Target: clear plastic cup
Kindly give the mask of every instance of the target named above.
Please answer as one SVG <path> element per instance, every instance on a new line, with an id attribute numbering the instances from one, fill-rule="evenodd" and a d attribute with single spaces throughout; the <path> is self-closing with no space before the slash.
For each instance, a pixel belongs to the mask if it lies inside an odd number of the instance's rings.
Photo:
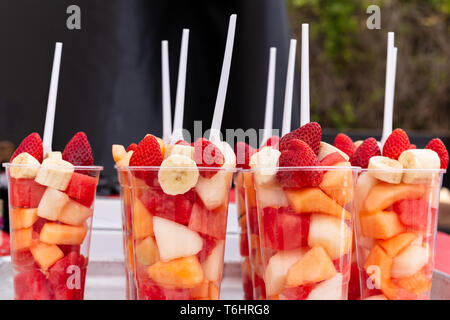
<path id="1" fill-rule="evenodd" d="M 353 228 L 352 219 L 354 183 L 359 168 L 347 166 L 326 167 L 264 168 L 251 170 L 255 187 L 260 237 L 261 255 L 267 299 L 284 300 L 338 300 L 347 299 L 348 286 L 350 273 Z M 278 182 L 277 176 L 280 172 L 291 179 L 298 179 L 306 175 L 324 175 L 318 187 L 309 187 L 285 189 Z"/>
<path id="2" fill-rule="evenodd" d="M 190 167 L 185 168 L 179 167 L 129 167 L 131 183 L 132 209 L 132 217 L 137 293 L 138 300 L 212 300 L 219 299 L 220 287 L 222 278 L 229 195 L 232 182 L 234 169 Z M 163 189 L 168 187 L 178 175 L 195 175 L 199 174 L 198 180 L 190 180 L 193 185 L 182 193 L 174 195 L 166 193 Z M 163 176 L 171 181 L 162 188 L 158 179 Z M 214 172 L 214 176 L 206 178 L 201 175 Z M 169 193 L 175 193 L 171 187 Z"/>
<path id="3" fill-rule="evenodd" d="M 444 170 L 433 170 L 429 169 L 377 170 L 370 169 L 363 170 L 358 178 L 355 190 L 356 232 L 357 255 L 360 278 L 362 299 L 378 299 L 401 300 L 430 299 L 430 294 L 434 264 L 434 255 L 440 192 Z"/>
<path id="4" fill-rule="evenodd" d="M 100 172 L 103 168 L 97 166 L 72 168 L 53 166 L 36 166 L 16 165 L 5 163 L 8 181 L 9 197 L 9 209 L 12 265 L 14 273 L 14 292 L 16 300 L 82 300 L 84 296 L 85 281 L 88 263 L 93 214 L 96 191 Z"/>

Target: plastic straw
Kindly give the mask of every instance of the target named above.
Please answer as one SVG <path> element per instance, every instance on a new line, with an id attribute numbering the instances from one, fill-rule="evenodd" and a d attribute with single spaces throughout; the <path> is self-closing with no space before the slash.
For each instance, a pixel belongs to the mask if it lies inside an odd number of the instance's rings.
<path id="1" fill-rule="evenodd" d="M 292 101 L 293 93 L 294 73 L 296 52 L 296 48 L 297 40 L 291 38 L 290 44 L 288 65 L 286 81 L 285 95 L 284 104 L 283 118 L 282 127 L 282 136 L 290 132 L 291 126 Z"/>
<path id="2" fill-rule="evenodd" d="M 268 79 L 267 84 L 266 103 L 265 113 L 264 130 L 263 140 L 262 138 L 261 144 L 265 143 L 272 135 L 273 123 L 274 96 L 275 84 L 276 59 L 276 53 L 277 49 L 274 47 L 270 47 L 270 53 L 268 69 Z"/>
<path id="3" fill-rule="evenodd" d="M 172 123 L 171 108 L 170 85 L 169 60 L 168 47 L 168 41 L 164 40 L 161 44 L 162 64 L 162 96 L 163 118 L 163 139 L 166 143 L 169 142 L 172 132 Z"/>
<path id="4" fill-rule="evenodd" d="M 302 24 L 302 31 L 301 54 L 301 90 L 300 113 L 300 125 L 302 126 L 310 122 L 310 100 L 309 67 L 309 24 Z"/>
<path id="5" fill-rule="evenodd" d="M 394 62 L 394 32 L 388 32 L 387 49 L 386 73 L 385 88 L 384 112 L 383 123 L 383 129 L 382 133 L 381 146 L 383 146 L 385 141 L 391 133 L 393 128 L 393 104 L 394 98 L 395 76 L 396 61 Z"/>

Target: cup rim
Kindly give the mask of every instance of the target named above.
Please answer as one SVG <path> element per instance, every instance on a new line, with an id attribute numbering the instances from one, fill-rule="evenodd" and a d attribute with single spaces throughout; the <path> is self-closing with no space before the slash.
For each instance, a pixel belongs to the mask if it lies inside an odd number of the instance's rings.
<path id="1" fill-rule="evenodd" d="M 302 171 L 328 171 L 349 170 L 354 172 L 358 172 L 361 171 L 361 167 L 351 166 L 308 166 L 286 167 L 282 167 L 276 166 L 278 167 L 273 167 L 269 168 L 265 167 L 261 167 L 249 169 L 241 169 L 238 171 L 243 172 L 256 172 L 269 170 L 284 171 L 295 171 L 293 170 Z"/>
<path id="2" fill-rule="evenodd" d="M 150 170 L 158 170 L 162 168 L 165 170 L 176 169 L 190 170 L 209 171 L 215 171 L 236 172 L 236 168 L 225 167 L 203 167 L 197 166 L 193 167 L 173 166 L 163 166 L 165 167 L 157 166 L 134 166 L 118 167 L 116 164 L 114 167 L 115 169 L 125 171 L 123 170 L 129 171 Z"/>
<path id="3" fill-rule="evenodd" d="M 42 165 L 36 165 L 16 164 L 11 163 L 7 162 L 9 163 L 3 163 L 2 166 L 6 168 L 16 167 L 19 168 L 36 168 L 38 169 L 42 167 Z M 72 166 L 70 169 L 79 170 L 96 170 L 101 171 L 105 168 L 102 166 Z M 47 165 L 44 167 L 48 168 L 52 168 L 56 169 L 63 168 L 69 169 L 69 168 L 70 167 L 66 167 L 55 165 Z"/>
<path id="4" fill-rule="evenodd" d="M 364 168 L 366 169 L 361 169 L 361 172 L 400 172 L 404 173 L 413 172 L 434 173 L 437 173 L 442 174 L 446 173 L 446 169 L 432 169 L 428 168 L 416 169 L 406 168 L 398 169 L 392 168 L 384 169 Z"/>

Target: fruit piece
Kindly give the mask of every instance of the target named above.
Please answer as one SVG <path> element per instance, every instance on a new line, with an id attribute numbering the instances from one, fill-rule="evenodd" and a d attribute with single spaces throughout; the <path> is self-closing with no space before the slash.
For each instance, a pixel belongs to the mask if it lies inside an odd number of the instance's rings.
<path id="1" fill-rule="evenodd" d="M 362 233 L 364 236 L 377 239 L 387 239 L 405 231 L 405 227 L 401 223 L 396 213 L 391 211 L 379 211 L 377 212 L 360 214 L 360 221 Z"/>
<path id="2" fill-rule="evenodd" d="M 126 152 L 128 153 L 130 151 L 135 151 L 137 149 L 137 145 L 136 143 L 132 143 L 127 147 Z"/>
<path id="3" fill-rule="evenodd" d="M 309 294 L 306 300 L 344 300 L 343 293 L 344 277 L 342 273 L 338 273 L 331 278 L 320 283 L 315 286 Z"/>
<path id="4" fill-rule="evenodd" d="M 376 295 L 368 297 L 362 300 L 389 300 L 385 297 L 387 296 L 385 296 L 381 294 L 382 295 Z"/>
<path id="5" fill-rule="evenodd" d="M 362 210 L 364 205 L 365 200 L 369 192 L 373 187 L 375 185 L 378 183 L 378 180 L 372 176 L 369 172 L 362 172 L 357 179 L 357 181 L 355 189 L 355 198 L 354 196 L 355 207 L 357 211 L 358 212 Z"/>
<path id="6" fill-rule="evenodd" d="M 148 134 L 138 145 L 135 151 L 133 152 L 129 161 L 129 166 L 160 166 L 163 160 L 160 145 L 154 136 Z M 147 171 L 143 170 L 141 171 L 137 170 L 132 172 L 136 177 L 141 179 L 145 181 L 148 185 L 153 185 L 153 179 L 155 178 L 156 172 L 152 171 Z"/>
<path id="7" fill-rule="evenodd" d="M 199 171 L 197 168 L 196 164 L 191 158 L 181 155 L 174 154 L 165 159 L 161 164 L 161 166 L 158 172 L 158 181 L 161 187 L 166 194 L 173 195 L 184 194 L 196 185 L 199 177 Z"/>
<path id="8" fill-rule="evenodd" d="M 116 163 L 120 161 L 125 155 L 126 157 L 127 152 L 124 147 L 123 145 L 113 144 L 112 147 L 112 152 L 113 158 Z"/>
<path id="9" fill-rule="evenodd" d="M 75 166 L 93 166 L 94 162 L 92 150 L 86 135 L 84 132 L 77 132 L 67 144 L 62 154 L 62 159 L 70 163 Z"/>
<path id="10" fill-rule="evenodd" d="M 311 291 L 313 290 L 316 285 L 314 284 L 307 284 L 309 285 L 304 285 L 296 287 L 290 288 L 285 288 L 280 294 L 275 296 L 279 296 L 279 300 L 306 300 Z"/>
<path id="11" fill-rule="evenodd" d="M 316 155 L 306 142 L 296 139 L 290 139 L 285 145 L 279 159 L 279 167 L 311 167 L 319 166 L 320 163 Z M 285 188 L 297 188 L 317 186 L 321 183 L 323 176 L 323 171 L 319 170 L 284 169 L 280 168 L 276 175 L 278 182 Z"/>
<path id="12" fill-rule="evenodd" d="M 135 198 L 133 202 L 133 235 L 135 239 L 140 239 L 145 238 L 149 236 L 154 236 L 153 225 L 153 217 L 140 200 Z"/>
<path id="13" fill-rule="evenodd" d="M 368 138 L 357 148 L 352 156 L 350 161 L 352 165 L 360 167 L 364 169 L 368 167 L 369 161 L 371 157 L 376 156 L 380 156 L 381 152 L 377 141 L 373 138 Z"/>
<path id="14" fill-rule="evenodd" d="M 176 154 L 185 156 L 191 159 L 194 159 L 194 147 L 193 147 L 188 144 L 187 145 L 181 144 L 171 144 L 166 146 L 166 150 L 164 154 L 164 159 L 165 159 L 172 155 Z"/>
<path id="15" fill-rule="evenodd" d="M 276 176 L 279 158 L 281 154 L 281 152 L 271 147 L 264 147 L 250 157 L 250 167 L 255 170 L 254 175 L 254 179 L 256 184 L 260 186 L 263 185 L 276 183 Z"/>
<path id="16" fill-rule="evenodd" d="M 46 189 L 46 186 L 43 186 L 35 182 L 34 179 L 18 179 L 10 178 L 10 185 L 9 183 L 10 192 L 9 193 L 11 206 L 14 207 L 37 208 L 42 197 Z"/>
<path id="17" fill-rule="evenodd" d="M 31 227 L 37 220 L 38 218 L 37 213 L 37 209 L 33 208 L 29 209 L 11 208 L 10 217 L 10 222 L 12 229 L 16 230 L 17 229 L 23 229 Z M 1 245 L 1 240 L 0 243 Z"/>
<path id="18" fill-rule="evenodd" d="M 148 267 L 147 270 L 149 277 L 156 283 L 161 286 L 183 288 L 193 288 L 203 282 L 204 278 L 202 267 L 195 256 L 191 256 L 189 257 L 179 258 L 166 262 L 160 261 Z"/>
<path id="19" fill-rule="evenodd" d="M 414 199 L 412 200 L 402 200 L 395 202 L 393 207 L 394 211 L 398 214 L 401 222 L 408 227 L 418 231 L 422 231 L 425 232 L 433 228 L 436 216 L 436 209 L 432 208 L 428 202 L 422 199 Z"/>
<path id="20" fill-rule="evenodd" d="M 350 202 L 354 199 L 353 192 L 353 172 L 349 169 L 331 169 L 324 173 L 323 179 L 319 187 L 329 196 L 339 204 L 342 206 Z M 343 167 L 350 166 L 350 162 L 342 162 L 338 163 L 335 163 L 335 166 Z"/>
<path id="21" fill-rule="evenodd" d="M 258 151 L 249 145 L 244 142 L 238 142 L 235 146 L 236 160 L 236 166 L 239 168 L 246 169 L 250 169 L 250 159 L 253 154 Z"/>
<path id="22" fill-rule="evenodd" d="M 69 197 L 64 193 L 55 189 L 51 188 L 47 188 L 43 195 L 41 200 L 37 209 L 37 215 L 48 220 L 54 221 L 58 220 L 59 215 L 62 209 L 66 204 L 69 200 Z"/>
<path id="23" fill-rule="evenodd" d="M 194 160 L 198 167 L 213 168 L 218 168 L 222 167 L 225 161 L 224 155 L 220 149 L 214 144 L 210 141 L 203 138 L 199 138 L 194 144 Z M 210 178 L 214 176 L 218 171 L 216 170 L 201 170 L 200 175 L 205 178 Z"/>
<path id="24" fill-rule="evenodd" d="M 402 288 L 419 296 L 431 290 L 431 279 L 425 275 L 422 271 L 420 271 L 409 277 L 396 280 L 395 279 L 395 284 Z"/>
<path id="25" fill-rule="evenodd" d="M 207 299 L 209 295 L 209 281 L 205 280 L 202 284 L 191 289 L 190 290 L 191 295 L 192 299 Z"/>
<path id="26" fill-rule="evenodd" d="M 335 216 L 339 218 L 351 219 L 351 214 L 330 198 L 324 192 L 317 188 L 305 188 L 300 190 L 286 190 L 285 192 L 288 199 L 291 205 L 295 212 L 299 214 L 304 213 L 314 212 L 327 214 Z"/>
<path id="27" fill-rule="evenodd" d="M 262 228 L 261 233 L 263 234 L 262 241 L 262 246 L 274 249 L 275 250 L 289 250 L 299 248 L 307 245 L 310 220 L 310 215 L 308 214 L 301 215 L 289 214 L 289 208 L 287 207 L 276 209 L 268 207 L 263 209 L 261 225 Z"/>
<path id="28" fill-rule="evenodd" d="M 443 169 L 447 169 L 449 161 L 449 155 L 447 150 L 445 146 L 442 141 L 438 138 L 436 138 L 432 140 L 426 145 L 426 149 L 430 149 L 436 152 L 438 155 L 440 159 L 440 168 Z"/>
<path id="29" fill-rule="evenodd" d="M 279 150 L 282 151 L 285 149 L 287 142 L 293 139 L 298 139 L 303 141 L 308 144 L 315 154 L 317 155 L 319 152 L 322 133 L 321 126 L 316 122 L 310 122 L 299 128 L 283 136 L 280 141 L 279 146 Z"/>
<path id="30" fill-rule="evenodd" d="M 405 249 L 398 254 L 393 260 L 391 272 L 391 276 L 394 278 L 402 278 L 409 277 L 413 275 L 425 266 L 428 261 L 430 257 L 429 251 L 425 248 L 421 246 L 410 245 Z"/>
<path id="31" fill-rule="evenodd" d="M 312 214 L 311 217 L 308 240 L 308 246 L 312 247 L 321 245 L 333 260 L 338 258 L 350 252 L 352 243 L 352 229 L 339 219 L 332 216 L 319 214 Z"/>
<path id="32" fill-rule="evenodd" d="M 195 203 L 192 208 L 192 211 L 188 227 L 192 230 L 218 239 L 225 239 L 226 233 L 226 227 L 228 211 L 225 209 L 227 208 L 225 205 L 224 209 L 220 208 L 214 211 L 209 211 L 204 207 L 198 203 Z"/>
<path id="33" fill-rule="evenodd" d="M 247 257 L 249 256 L 249 249 L 248 234 L 241 231 L 241 233 L 239 237 L 239 251 L 242 257 Z"/>
<path id="34" fill-rule="evenodd" d="M 372 176 L 382 181 L 387 182 L 393 184 L 398 184 L 401 182 L 403 173 L 402 172 L 403 166 L 399 161 L 383 156 L 375 156 L 370 159 L 368 167 L 369 172 Z"/>
<path id="35" fill-rule="evenodd" d="M 416 238 L 417 236 L 413 233 L 401 233 L 389 239 L 385 240 L 379 240 L 378 243 L 386 252 L 390 257 L 394 258 L 400 252 L 405 248 L 411 244 Z"/>
<path id="36" fill-rule="evenodd" d="M 276 136 L 271 136 L 270 138 L 266 140 L 262 146 L 263 147 L 270 146 L 274 147 L 278 145 L 280 140 L 280 137 Z"/>
<path id="37" fill-rule="evenodd" d="M 228 202 L 228 194 L 231 186 L 232 180 L 232 174 L 233 173 L 221 170 L 211 178 L 205 178 L 201 176 L 198 179 L 195 189 L 199 197 L 202 201 L 205 206 L 208 210 L 213 210 Z"/>
<path id="38" fill-rule="evenodd" d="M 386 292 L 390 293 L 390 287 L 391 285 L 390 281 L 392 264 L 393 260 L 379 245 L 374 245 L 364 265 L 364 270 L 365 270 L 375 286 L 375 288 L 380 289 L 386 294 Z"/>
<path id="39" fill-rule="evenodd" d="M 137 242 L 136 247 L 136 258 L 139 263 L 143 265 L 151 265 L 155 263 L 160 260 L 159 251 L 156 243 L 154 238 L 149 236 L 141 241 Z"/>
<path id="40" fill-rule="evenodd" d="M 160 138 L 156 136 L 150 134 L 146 134 L 147 135 L 145 137 L 149 136 L 153 136 L 155 138 L 158 143 L 160 147 L 160 151 L 164 159 L 165 152 L 166 150 L 164 141 Z"/>
<path id="41" fill-rule="evenodd" d="M 133 151 L 129 151 L 121 160 L 116 163 L 117 167 L 119 168 L 123 168 L 129 166 L 129 163 L 132 156 L 134 152 Z"/>
<path id="42" fill-rule="evenodd" d="M 35 158 L 28 153 L 24 152 L 15 157 L 9 170 L 9 173 L 12 178 L 21 179 L 32 179 L 36 177 L 38 171 L 40 166 L 40 162 Z"/>
<path id="43" fill-rule="evenodd" d="M 350 273 L 350 277 L 348 287 L 348 300 L 360 300 L 361 296 L 361 288 L 360 283 L 359 272 L 358 263 L 354 260 L 351 264 Z M 352 259 L 356 260 L 356 256 L 355 253 L 352 257 Z"/>
<path id="44" fill-rule="evenodd" d="M 82 205 L 75 201 L 69 200 L 62 208 L 58 215 L 58 221 L 70 225 L 78 226 L 83 224 L 86 220 L 92 216 L 93 210 L 88 207 Z"/>
<path id="45" fill-rule="evenodd" d="M 54 264 L 59 260 L 64 257 L 64 254 L 59 247 L 55 245 L 51 245 L 43 243 L 38 243 L 38 244 L 31 246 L 30 250 L 35 260 L 42 270 L 46 271 Z"/>
<path id="46" fill-rule="evenodd" d="M 202 250 L 197 254 L 197 257 L 200 263 L 202 263 L 208 258 L 212 251 L 216 246 L 216 239 L 207 235 L 199 234 L 202 238 L 203 242 Z"/>
<path id="47" fill-rule="evenodd" d="M 339 133 L 336 137 L 333 143 L 333 146 L 337 148 L 346 154 L 351 158 L 357 147 L 355 145 L 350 137 L 342 133 Z"/>
<path id="48" fill-rule="evenodd" d="M 425 191 L 425 187 L 422 185 L 413 185 L 403 184 L 394 185 L 387 183 L 379 183 L 372 188 L 368 194 L 366 198 L 364 208 L 368 213 L 380 211 L 390 207 L 396 202 L 403 199 L 416 199 L 420 198 L 424 195 Z"/>
<path id="49" fill-rule="evenodd" d="M 345 162 L 347 161 L 344 157 L 343 158 L 339 152 L 333 152 L 335 153 L 331 153 L 324 157 L 323 158 L 320 162 L 320 165 L 323 166 L 332 166 L 338 163 Z"/>
<path id="50" fill-rule="evenodd" d="M 212 282 L 210 282 L 209 285 L 209 300 L 219 300 L 220 291 L 219 290 L 218 286 L 217 286 Z"/>
<path id="51" fill-rule="evenodd" d="M 256 195 L 257 201 L 261 208 L 270 207 L 277 208 L 284 207 L 288 207 L 289 203 L 284 191 L 280 185 L 275 183 L 275 184 L 268 186 L 267 185 L 258 187 Z M 248 195 L 246 200 L 249 201 Z M 250 188 L 254 190 L 254 187 Z M 256 204 L 253 206 L 256 207 Z"/>
<path id="52" fill-rule="evenodd" d="M 32 133 L 26 137 L 20 144 L 13 154 L 9 162 L 13 162 L 14 158 L 20 154 L 25 152 L 31 155 L 40 163 L 43 161 L 43 148 L 42 141 L 38 133 Z"/>
<path id="53" fill-rule="evenodd" d="M 96 178 L 87 175 L 74 172 L 67 188 L 65 192 L 68 196 L 77 201 L 83 205 L 87 207 L 91 206 L 95 198 L 97 183 L 98 182 Z"/>
<path id="54" fill-rule="evenodd" d="M 52 152 L 48 152 L 45 156 L 45 160 L 47 158 L 53 158 L 57 159 L 62 160 L 62 153 L 58 151 L 50 151 Z"/>
<path id="55" fill-rule="evenodd" d="M 339 149 L 327 143 L 321 141 L 320 143 L 320 147 L 319 151 L 318 156 L 319 161 L 322 162 L 324 159 L 332 154 L 336 154 L 340 156 L 338 161 L 336 162 L 344 162 L 349 161 L 349 156 L 345 153 Z M 324 165 L 326 164 L 321 164 Z"/>
<path id="56" fill-rule="evenodd" d="M 389 136 L 385 142 L 383 148 L 383 156 L 396 160 L 397 160 L 402 152 L 406 150 L 410 149 L 410 142 L 408 137 L 405 131 L 401 129 L 395 129 Z"/>
<path id="57" fill-rule="evenodd" d="M 426 183 L 435 178 L 437 173 L 429 172 L 425 171 L 425 172 L 420 169 L 440 169 L 441 161 L 438 155 L 435 151 L 428 149 L 410 149 L 401 153 L 401 154 L 398 160 L 402 164 L 404 169 L 418 169 L 410 172 L 405 172 L 403 175 L 403 182 L 406 183 L 418 184 L 419 183 Z"/>
<path id="58" fill-rule="evenodd" d="M 177 141 L 176 140 L 175 145 L 181 145 L 190 146 L 190 143 L 186 142 L 188 141 L 182 140 L 181 139 Z"/>
<path id="59" fill-rule="evenodd" d="M 203 244 L 203 240 L 196 232 L 189 229 L 185 226 L 166 219 L 154 216 L 153 219 L 153 224 L 156 241 L 158 247 L 161 260 L 165 261 L 182 257 L 186 257 L 197 254 L 202 248 Z"/>
<path id="60" fill-rule="evenodd" d="M 224 157 L 224 161 L 223 168 L 225 168 L 232 169 L 236 167 L 236 156 L 232 147 L 225 141 L 217 141 L 215 143 L 222 153 Z"/>
<path id="61" fill-rule="evenodd" d="M 45 276 L 41 271 L 37 270 L 28 270 L 30 271 L 25 271 L 18 274 L 14 277 L 14 292 L 16 300 L 52 300 L 52 295 L 49 288 L 47 280 Z"/>
<path id="62" fill-rule="evenodd" d="M 323 281 L 332 278 L 337 273 L 332 261 L 323 247 L 319 246 L 316 246 L 307 251 L 301 259 L 291 266 L 287 273 L 285 283 L 287 287 L 296 287 L 301 285 Z"/>
<path id="63" fill-rule="evenodd" d="M 32 228 L 27 228 L 25 229 L 21 229 L 13 231 L 11 235 L 11 249 L 15 251 L 17 251 L 27 249 L 31 246 L 32 240 Z"/>
<path id="64" fill-rule="evenodd" d="M 66 161 L 55 158 L 48 158 L 43 161 L 41 166 L 36 176 L 35 181 L 38 183 L 58 190 L 65 191 L 71 179 L 74 169 L 73 165 Z"/>
<path id="65" fill-rule="evenodd" d="M 278 294 L 282 292 L 284 288 L 285 279 L 288 271 L 291 267 L 293 265 L 303 257 L 307 250 L 306 248 L 299 248 L 299 249 L 284 251 L 279 251 L 269 259 L 268 263 L 265 270 L 264 276 L 264 280 L 266 288 L 266 293 L 270 296 Z"/>
<path id="66" fill-rule="evenodd" d="M 361 140 L 358 140 L 354 142 L 355 148 L 356 148 L 355 150 L 356 152 L 356 149 L 365 141 Z"/>
<path id="67" fill-rule="evenodd" d="M 86 226 L 73 226 L 65 225 L 54 223 L 46 223 L 43 227 L 40 234 L 40 241 L 49 244 L 74 245 L 78 245 L 82 244 L 88 231 Z"/>
<path id="68" fill-rule="evenodd" d="M 203 269 L 205 278 L 211 281 L 216 282 L 221 282 L 224 260 L 224 256 L 225 240 L 217 240 L 216 245 L 206 260 L 202 264 Z"/>

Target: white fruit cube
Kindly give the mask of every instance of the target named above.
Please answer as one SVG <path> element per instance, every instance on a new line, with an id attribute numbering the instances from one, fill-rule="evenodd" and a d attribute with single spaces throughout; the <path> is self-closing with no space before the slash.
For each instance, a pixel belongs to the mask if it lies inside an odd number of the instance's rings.
<path id="1" fill-rule="evenodd" d="M 38 183 L 58 190 L 65 191 L 71 179 L 72 175 L 74 171 L 74 166 L 70 163 L 61 159 L 55 158 L 48 158 L 43 161 L 42 165 L 37 174 L 35 180 Z"/>
<path id="2" fill-rule="evenodd" d="M 338 273 L 333 277 L 320 283 L 308 294 L 307 300 L 344 300 L 343 293 L 343 277 L 342 273 Z"/>
<path id="3" fill-rule="evenodd" d="M 28 153 L 24 152 L 18 155 L 13 159 L 12 164 L 17 166 L 11 166 L 9 172 L 12 178 L 19 179 L 31 179 L 35 178 L 38 172 L 40 165 L 39 161 Z"/>
<path id="4" fill-rule="evenodd" d="M 215 282 L 219 282 L 222 277 L 223 266 L 224 252 L 225 244 L 224 240 L 218 240 L 215 247 L 211 252 L 209 256 L 205 261 L 202 266 L 204 272 L 205 278 L 211 281 Z"/>
<path id="5" fill-rule="evenodd" d="M 216 173 L 213 177 L 209 178 L 205 178 L 200 175 L 197 182 L 195 188 L 199 197 L 200 197 L 205 206 L 208 210 L 212 210 L 220 206 L 228 201 L 227 197 L 229 190 L 231 186 L 232 177 L 232 173 L 223 170 Z"/>
<path id="6" fill-rule="evenodd" d="M 284 207 L 290 205 L 284 191 L 280 185 L 276 183 L 270 185 L 260 186 L 257 191 L 256 197 L 257 196 L 258 205 L 262 208 L 269 207 L 277 208 Z"/>
<path id="7" fill-rule="evenodd" d="M 399 253 L 393 260 L 391 272 L 391 276 L 394 278 L 399 278 L 410 277 L 423 268 L 430 258 L 430 254 L 429 250 L 421 246 L 414 245 L 410 245 Z"/>
<path id="8" fill-rule="evenodd" d="M 93 214 L 93 210 L 73 200 L 69 200 L 62 209 L 58 216 L 58 220 L 63 223 L 76 226 L 81 225 Z"/>
<path id="9" fill-rule="evenodd" d="M 70 200 L 68 196 L 64 193 L 55 189 L 48 187 L 42 197 L 38 206 L 37 213 L 38 216 L 46 219 L 52 221 L 57 221 L 61 211 L 68 201 Z"/>

